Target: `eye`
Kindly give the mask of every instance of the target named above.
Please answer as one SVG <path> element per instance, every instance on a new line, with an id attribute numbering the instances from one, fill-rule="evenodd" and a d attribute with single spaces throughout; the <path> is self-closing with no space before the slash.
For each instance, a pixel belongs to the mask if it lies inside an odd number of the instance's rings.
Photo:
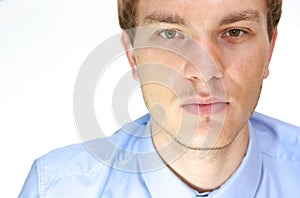
<path id="1" fill-rule="evenodd" d="M 232 29 L 228 31 L 222 36 L 237 38 L 243 36 L 246 32 L 242 30 L 238 29 Z"/>
<path id="2" fill-rule="evenodd" d="M 183 34 L 177 31 L 178 30 L 171 29 L 167 29 L 162 31 L 158 34 L 162 37 L 168 39 L 180 38 L 183 37 Z"/>

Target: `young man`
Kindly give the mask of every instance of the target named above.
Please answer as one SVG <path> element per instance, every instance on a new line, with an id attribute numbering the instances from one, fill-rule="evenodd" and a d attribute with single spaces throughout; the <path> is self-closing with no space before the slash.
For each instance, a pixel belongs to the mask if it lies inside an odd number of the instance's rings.
<path id="1" fill-rule="evenodd" d="M 119 0 L 119 16 L 120 24 L 123 29 L 122 42 L 135 78 L 140 81 L 145 102 L 150 114 L 124 126 L 110 138 L 97 140 L 85 143 L 88 151 L 81 145 L 75 145 L 54 151 L 36 160 L 19 197 L 273 197 L 293 197 L 299 193 L 300 175 L 300 128 L 282 122 L 257 113 L 253 113 L 258 101 L 263 81 L 269 75 L 269 65 L 277 35 L 277 27 L 281 12 L 281 0 L 214 0 L 210 1 L 196 0 Z"/>

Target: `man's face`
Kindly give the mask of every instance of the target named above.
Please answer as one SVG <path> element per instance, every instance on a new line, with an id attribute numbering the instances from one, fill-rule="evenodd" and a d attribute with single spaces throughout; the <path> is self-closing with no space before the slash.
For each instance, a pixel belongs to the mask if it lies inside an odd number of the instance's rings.
<path id="1" fill-rule="evenodd" d="M 181 144 L 193 149 L 210 148 L 221 148 L 231 143 L 240 131 L 248 129 L 248 120 L 256 105 L 260 94 L 263 79 L 268 76 L 268 66 L 276 37 L 270 43 L 268 37 L 265 1 L 259 0 L 140 0 L 138 7 L 138 28 L 135 36 L 133 53 L 129 53 L 130 62 L 137 67 L 137 74 L 141 83 L 145 103 L 151 114 L 153 122 L 152 127 L 153 133 L 164 131 Z"/>

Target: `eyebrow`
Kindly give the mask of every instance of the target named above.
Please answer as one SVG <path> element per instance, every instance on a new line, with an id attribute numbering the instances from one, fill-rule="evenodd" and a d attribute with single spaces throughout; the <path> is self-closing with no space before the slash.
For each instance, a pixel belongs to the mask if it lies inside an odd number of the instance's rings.
<path id="1" fill-rule="evenodd" d="M 241 21 L 250 21 L 255 23 L 259 23 L 261 19 L 261 15 L 260 14 L 257 10 L 250 9 L 248 10 L 247 10 L 230 14 L 222 19 L 219 24 L 220 26 L 222 25 L 226 25 L 234 23 Z"/>
<path id="2" fill-rule="evenodd" d="M 170 14 L 154 12 L 149 15 L 148 15 L 143 19 L 143 23 L 145 24 L 150 23 L 163 23 L 176 24 L 181 26 L 185 26 L 186 24 L 186 22 L 182 17 L 175 13 L 176 14 Z"/>
<path id="3" fill-rule="evenodd" d="M 222 25 L 226 25 L 234 23 L 241 21 L 250 21 L 255 23 L 259 23 L 261 19 L 261 16 L 258 10 L 250 9 L 248 10 L 240 11 L 232 13 L 224 17 L 219 23 L 220 27 Z M 179 15 L 176 13 L 172 14 L 166 13 L 162 13 L 154 11 L 153 13 L 144 17 L 143 22 L 144 24 L 151 23 L 163 23 L 176 24 L 182 26 L 187 26 L 187 21 Z"/>

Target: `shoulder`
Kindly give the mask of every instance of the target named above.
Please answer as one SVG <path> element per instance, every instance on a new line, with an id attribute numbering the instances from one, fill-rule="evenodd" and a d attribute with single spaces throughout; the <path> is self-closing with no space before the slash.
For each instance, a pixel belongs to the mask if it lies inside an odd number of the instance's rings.
<path id="1" fill-rule="evenodd" d="M 276 159 L 291 160 L 295 160 L 300 162 L 300 127 L 295 126 L 291 124 L 275 119 L 259 113 L 254 113 L 250 120 L 252 126 L 259 139 L 264 154 Z"/>
<path id="2" fill-rule="evenodd" d="M 148 114 L 130 123 L 126 124 L 111 136 L 111 137 L 95 139 L 88 142 L 66 146 L 66 147 L 59 148 L 52 151 L 36 160 L 36 165 L 41 176 L 46 174 L 48 180 L 54 180 L 71 177 L 88 175 L 93 173 L 98 174 L 103 174 L 111 169 L 112 165 L 110 164 L 121 163 L 116 161 L 124 159 L 124 150 L 132 150 L 137 148 L 138 140 L 136 133 L 143 131 L 149 119 Z"/>
<path id="3" fill-rule="evenodd" d="M 251 116 L 250 120 L 253 125 L 255 125 L 256 128 L 262 131 L 274 131 L 272 132 L 281 131 L 285 131 L 290 132 L 295 134 L 293 135 L 299 135 L 300 131 L 300 127 L 287 123 L 271 117 L 265 115 L 257 112 L 256 112 Z"/>
<path id="4" fill-rule="evenodd" d="M 36 165 L 38 173 L 45 183 L 48 183 L 52 181 L 59 180 L 64 178 L 68 178 L 76 176 L 81 176 L 106 169 L 106 167 L 97 161 L 86 148 L 84 144 L 75 144 L 64 147 L 56 149 L 41 157 L 36 160 Z"/>

